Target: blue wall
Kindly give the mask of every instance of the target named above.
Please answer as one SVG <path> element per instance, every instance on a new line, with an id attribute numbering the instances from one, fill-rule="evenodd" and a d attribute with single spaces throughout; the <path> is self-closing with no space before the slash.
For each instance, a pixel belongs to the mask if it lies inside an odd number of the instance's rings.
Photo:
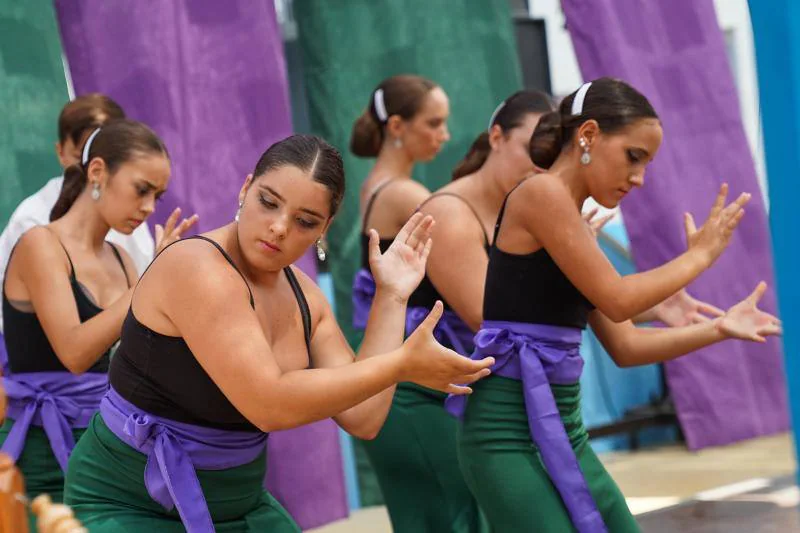
<path id="1" fill-rule="evenodd" d="M 763 130 L 768 178 L 770 209 L 769 215 L 777 280 L 780 315 L 783 322 L 785 363 L 793 428 L 800 422 L 800 321 L 800 250 L 798 232 L 798 197 L 800 193 L 800 3 L 796 0 L 751 0 L 749 4 L 754 33 Z"/>

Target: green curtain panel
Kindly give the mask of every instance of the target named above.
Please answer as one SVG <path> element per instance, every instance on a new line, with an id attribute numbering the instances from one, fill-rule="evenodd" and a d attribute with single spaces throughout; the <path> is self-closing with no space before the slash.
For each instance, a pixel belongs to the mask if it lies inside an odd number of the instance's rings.
<path id="1" fill-rule="evenodd" d="M 23 2 L 0 2 L 0 210 L 0 229 L 4 227 L 12 212 L 21 200 L 37 190 L 48 180 L 61 172 L 54 150 L 54 144 L 57 139 L 57 118 L 61 108 L 69 99 L 61 56 L 61 45 L 52 2 L 45 0 L 31 0 Z"/>
<path id="2" fill-rule="evenodd" d="M 463 157 L 473 140 L 486 126 L 492 112 L 501 100 L 523 86 L 508 0 L 408 0 L 401 2 L 386 0 L 350 0 L 346 2 L 295 0 L 294 7 L 301 50 L 311 129 L 343 152 L 348 183 L 343 207 L 328 235 L 330 267 L 334 282 L 337 317 L 351 344 L 357 347 L 362 337 L 352 329 L 351 284 L 359 262 L 359 237 L 360 227 L 358 197 L 360 184 L 374 162 L 354 157 L 348 150 L 350 132 L 354 122 L 368 104 L 372 90 L 382 79 L 396 74 L 411 73 L 425 76 L 439 83 L 449 95 L 451 106 L 450 128 L 452 139 L 434 162 L 417 168 L 417 178 L 433 191 L 449 181 L 452 168 Z M 359 467 L 363 503 L 367 505 L 380 503 L 376 481 L 369 476 L 367 460 L 359 453 Z"/>

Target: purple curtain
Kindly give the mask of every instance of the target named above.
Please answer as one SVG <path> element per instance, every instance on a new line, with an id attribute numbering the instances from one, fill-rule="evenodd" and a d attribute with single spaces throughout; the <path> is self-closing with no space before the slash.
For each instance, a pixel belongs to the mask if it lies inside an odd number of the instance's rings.
<path id="1" fill-rule="evenodd" d="M 686 250 L 681 213 L 691 212 L 699 225 L 705 218 L 721 182 L 729 182 L 732 198 L 745 190 L 754 194 L 732 243 L 717 263 L 689 288 L 696 295 L 725 309 L 750 293 L 760 279 L 771 285 L 761 304 L 767 311 L 776 312 L 772 256 L 766 215 L 750 151 L 742 125 L 737 94 L 712 0 L 673 0 L 668 2 L 640 0 L 562 0 L 562 5 L 583 76 L 588 81 L 605 75 L 625 79 L 649 97 L 664 125 L 664 143 L 647 174 L 645 187 L 630 194 L 622 207 L 636 265 L 642 271 L 662 264 Z M 689 447 L 695 449 L 781 431 L 788 429 L 787 397 L 780 339 L 772 338 L 765 345 L 730 340 L 666 364 L 669 384 Z"/>
<path id="2" fill-rule="evenodd" d="M 173 172 L 169 190 L 157 210 L 155 221 L 163 221 L 174 207 L 200 214 L 199 231 L 205 231 L 229 222 L 235 213 L 238 190 L 265 148 L 292 132 L 283 43 L 272 2 L 193 0 L 165 2 L 123 2 L 55 0 L 65 50 L 77 95 L 94 91 L 105 92 L 121 104 L 130 117 L 147 123 L 164 139 L 170 152 Z M 338 431 L 330 420 L 270 436 L 268 486 L 303 528 L 310 528 L 348 515 Z M 300 264 L 308 274 L 315 276 L 315 264 L 310 253 Z"/>

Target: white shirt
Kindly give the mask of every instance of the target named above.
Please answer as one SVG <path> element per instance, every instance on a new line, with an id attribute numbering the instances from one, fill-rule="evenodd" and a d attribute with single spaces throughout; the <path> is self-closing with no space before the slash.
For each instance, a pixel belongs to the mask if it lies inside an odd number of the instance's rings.
<path id="1" fill-rule="evenodd" d="M 10 217 L 7 225 L 0 236 L 0 288 L 3 284 L 6 268 L 13 248 L 21 236 L 28 230 L 35 226 L 48 224 L 51 210 L 59 197 L 64 177 L 60 176 L 50 180 L 38 191 L 21 202 Z M 138 273 L 140 275 L 153 259 L 154 251 L 154 241 L 145 222 L 136 228 L 131 235 L 125 235 L 112 230 L 108 233 L 107 240 L 117 244 L 127 251 L 135 263 Z M 0 305 L 0 332 L 2 332 L 2 309 Z"/>

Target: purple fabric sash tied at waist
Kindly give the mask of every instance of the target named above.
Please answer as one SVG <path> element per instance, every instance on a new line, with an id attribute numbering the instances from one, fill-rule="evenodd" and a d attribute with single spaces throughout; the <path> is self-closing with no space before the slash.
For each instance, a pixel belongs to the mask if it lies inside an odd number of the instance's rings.
<path id="1" fill-rule="evenodd" d="M 1 378 L 8 400 L 8 417 L 14 419 L 14 424 L 1 450 L 11 456 L 14 461 L 18 460 L 24 447 L 28 431 L 31 425 L 43 428 L 62 471 L 66 472 L 69 456 L 75 444 L 72 432 L 73 428 L 86 428 L 93 414 L 97 411 L 101 400 L 108 388 L 108 376 L 104 373 L 93 373 L 89 372 L 78 375 L 62 372 L 37 372 L 13 374 Z"/>
<path id="2" fill-rule="evenodd" d="M 474 333 L 468 327 L 453 311 L 445 310 L 437 326 L 434 330 L 434 337 L 442 344 L 451 348 L 459 354 L 467 356 L 472 353 Z M 354 280 L 352 297 L 353 303 L 353 327 L 362 330 L 366 328 L 369 313 L 376 290 L 375 282 L 370 272 L 363 268 L 358 271 Z M 424 320 L 431 311 L 424 307 L 409 307 L 406 312 L 405 335 L 410 335 Z"/>
<path id="3" fill-rule="evenodd" d="M 470 358 L 477 360 L 489 356 L 495 357 L 497 363 L 491 368 L 494 375 L 522 381 L 524 401 L 532 440 L 539 449 L 543 462 L 568 511 L 574 525 L 579 533 L 606 533 L 607 529 L 586 483 L 558 410 L 550 384 L 572 384 L 579 381 L 584 364 L 579 351 L 582 335 L 581 329 L 525 323 L 486 321 L 475 337 L 475 351 Z M 450 395 L 445 402 L 446 410 L 462 419 L 466 407 L 467 397 Z"/>
<path id="4" fill-rule="evenodd" d="M 458 353 L 465 356 L 469 356 L 472 352 L 474 348 L 473 341 L 474 334 L 464 322 L 453 311 L 445 310 L 434 331 L 434 336 L 438 342 L 452 349 Z M 410 335 L 427 317 L 431 310 L 423 307 L 412 307 L 407 309 L 406 318 L 406 335 Z"/>
<path id="5" fill-rule="evenodd" d="M 115 435 L 134 449 L 147 456 L 145 471 L 145 485 L 150 496 L 167 510 L 177 507 L 182 522 L 188 533 L 214 532 L 214 525 L 195 470 L 221 470 L 243 465 L 253 461 L 266 450 L 267 433 L 262 433 L 224 430 L 183 423 L 159 417 L 141 410 L 123 398 L 112 387 L 101 403 L 100 412 L 104 422 Z"/>
<path id="6" fill-rule="evenodd" d="M 376 291 L 376 284 L 369 270 L 362 268 L 358 270 L 354 279 L 352 293 L 353 315 L 353 328 L 360 330 L 364 330 L 367 324 L 369 313 Z"/>

